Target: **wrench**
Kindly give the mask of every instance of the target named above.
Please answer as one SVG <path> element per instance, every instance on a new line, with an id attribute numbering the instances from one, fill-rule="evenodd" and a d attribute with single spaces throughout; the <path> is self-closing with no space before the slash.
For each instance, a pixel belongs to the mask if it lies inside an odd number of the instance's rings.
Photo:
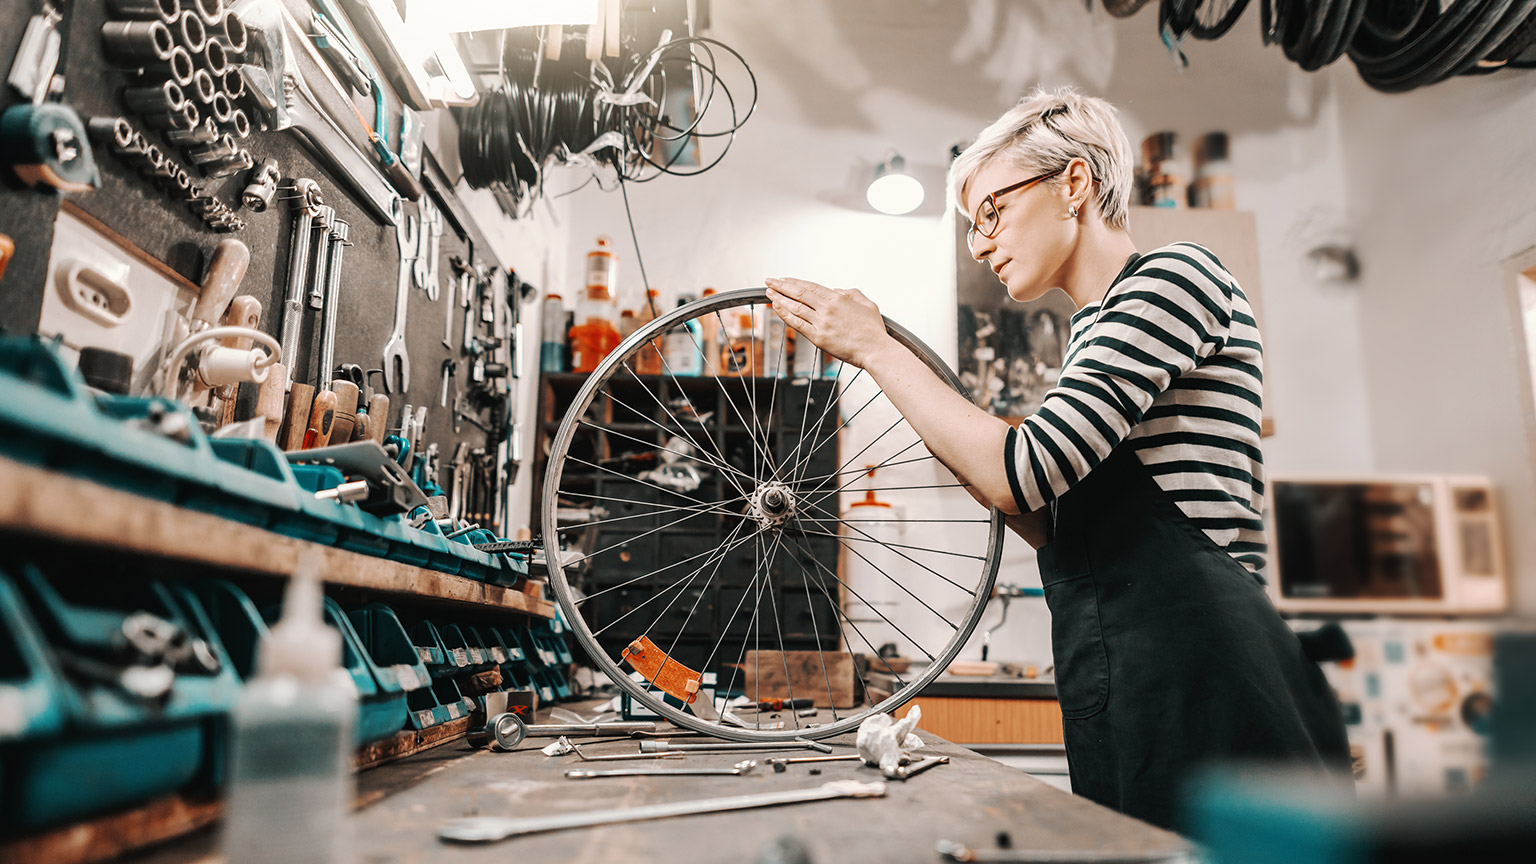
<path id="1" fill-rule="evenodd" d="M 427 290 L 429 299 L 435 303 L 440 297 L 440 259 L 441 239 L 445 231 L 444 214 L 432 204 L 432 219 L 428 265 L 429 270 Z"/>
<path id="2" fill-rule="evenodd" d="M 307 177 L 294 180 L 290 196 L 295 210 L 295 221 L 291 237 L 287 294 L 285 298 L 280 343 L 281 362 L 292 376 L 304 309 L 304 289 L 308 266 L 310 239 L 313 223 L 324 203 L 318 185 Z"/>
<path id="3" fill-rule="evenodd" d="M 324 303 L 329 259 L 336 216 L 335 210 L 328 206 L 324 206 L 315 220 L 314 233 L 317 239 L 314 253 L 315 257 L 313 273 L 308 290 L 308 304 L 311 309 L 322 310 Z"/>
<path id="4" fill-rule="evenodd" d="M 417 287 L 430 293 L 429 283 L 430 273 L 430 238 L 433 219 L 433 208 L 427 197 L 417 203 L 419 229 L 417 234 L 415 259 L 413 263 L 413 279 Z"/>
<path id="5" fill-rule="evenodd" d="M 732 768 L 631 768 L 595 770 L 591 769 L 568 769 L 563 773 L 567 779 L 587 779 L 611 777 L 652 776 L 709 776 L 730 775 L 737 776 L 749 774 L 759 764 L 753 760 L 746 760 L 735 764 Z"/>
<path id="6" fill-rule="evenodd" d="M 330 389 L 333 381 L 335 354 L 335 339 L 339 305 L 339 292 L 344 248 L 349 245 L 349 223 L 340 219 L 333 219 L 330 237 L 331 247 L 322 312 L 323 331 L 319 367 L 319 387 L 322 391 Z"/>
<path id="7" fill-rule="evenodd" d="M 409 387 L 410 371 L 409 357 L 405 343 L 408 297 L 413 259 L 410 254 L 416 247 L 419 224 L 414 216 L 406 217 L 401 201 L 397 196 L 391 206 L 400 258 L 397 281 L 397 290 L 393 328 L 383 350 L 383 358 L 386 392 L 405 394 Z"/>
<path id="8" fill-rule="evenodd" d="M 804 789 L 752 794 L 722 798 L 675 802 L 612 810 L 594 810 L 519 819 L 496 817 L 473 817 L 451 820 L 438 829 L 438 839 L 452 843 L 490 843 L 513 837 L 552 831 L 699 814 L 731 811 L 831 799 L 885 797 L 885 782 L 866 783 L 844 780 Z"/>

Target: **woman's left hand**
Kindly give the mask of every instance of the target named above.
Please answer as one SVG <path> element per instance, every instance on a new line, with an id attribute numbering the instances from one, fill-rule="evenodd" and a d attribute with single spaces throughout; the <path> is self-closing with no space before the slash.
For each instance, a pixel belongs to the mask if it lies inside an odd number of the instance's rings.
<path id="1" fill-rule="evenodd" d="M 788 278 L 768 278 L 765 282 L 774 311 L 794 330 L 808 338 L 825 353 L 859 368 L 868 368 L 868 364 L 880 351 L 897 344 L 887 331 L 878 307 L 858 290 L 841 291 L 803 280 Z"/>

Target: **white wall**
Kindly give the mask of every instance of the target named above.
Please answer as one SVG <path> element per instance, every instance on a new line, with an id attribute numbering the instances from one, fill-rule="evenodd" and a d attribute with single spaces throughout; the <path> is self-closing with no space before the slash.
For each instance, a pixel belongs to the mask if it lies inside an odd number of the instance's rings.
<path id="1" fill-rule="evenodd" d="M 1536 613 L 1536 535 L 1527 529 L 1536 514 L 1526 376 L 1522 370 L 1521 329 L 1502 262 L 1536 245 L 1536 93 L 1530 73 L 1456 80 L 1395 97 L 1376 94 L 1354 79 L 1340 88 L 1348 189 L 1363 268 L 1360 292 L 1374 451 L 1381 470 L 1480 473 L 1495 479 L 1505 504 L 1504 529 L 1514 571 L 1517 609 Z"/>
<path id="2" fill-rule="evenodd" d="M 763 0 L 714 5 L 714 36 L 743 53 L 762 85 L 758 109 L 721 165 L 699 178 L 667 178 L 628 189 L 651 284 L 664 292 L 757 286 L 766 275 L 793 275 L 864 292 L 954 363 L 953 227 L 942 214 L 941 174 L 949 145 L 966 140 L 1032 86 L 1071 83 L 1117 103 L 1133 143 L 1152 130 L 1174 129 L 1187 141 L 1212 128 L 1231 132 L 1239 208 L 1257 211 L 1269 362 L 1278 434 L 1265 443 L 1271 470 L 1368 470 L 1373 461 L 1356 293 L 1309 282 L 1298 267 L 1304 229 L 1321 214 L 1344 213 L 1346 184 L 1335 76 L 1299 74 L 1276 50 L 1261 47 L 1255 12 L 1224 40 L 1188 46 L 1192 66 L 1181 74 L 1155 37 L 1155 14 L 1117 22 L 1074 2 L 992 2 Z M 598 233 L 614 237 L 621 256 L 620 283 L 637 293 L 639 275 L 620 196 L 593 187 L 570 197 L 568 283 L 554 287 L 571 296 L 584 254 Z M 864 206 L 858 174 L 895 146 L 928 183 L 929 203 L 910 217 L 881 217 Z M 1050 662 L 1048 619 L 1040 600 L 1015 601 L 1006 627 L 994 640 L 993 658 Z M 1000 580 L 1039 585 L 1030 550 L 1012 537 Z M 913 507 L 975 507 L 962 495 L 936 498 L 913 492 L 898 502 Z"/>

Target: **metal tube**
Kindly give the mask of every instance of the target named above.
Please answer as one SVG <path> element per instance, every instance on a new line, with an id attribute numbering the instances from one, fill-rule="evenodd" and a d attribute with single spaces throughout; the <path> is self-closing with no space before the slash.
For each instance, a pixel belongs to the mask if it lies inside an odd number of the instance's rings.
<path id="1" fill-rule="evenodd" d="M 214 118 L 220 123 L 229 123 L 232 119 L 234 109 L 231 100 L 223 92 L 215 92 L 210 104 Z"/>
<path id="2" fill-rule="evenodd" d="M 168 57 L 163 60 L 151 60 L 134 70 L 141 79 L 155 80 L 167 77 L 179 86 L 186 88 L 192 86 L 195 67 L 190 52 L 178 45 L 171 47 Z"/>
<path id="3" fill-rule="evenodd" d="M 232 112 L 229 124 L 233 130 L 231 134 L 238 139 L 244 139 L 248 138 L 251 132 L 250 122 L 246 113 L 242 109 L 237 109 Z"/>
<path id="4" fill-rule="evenodd" d="M 223 17 L 225 10 L 223 0 L 194 0 L 193 6 L 205 24 L 211 26 L 215 24 Z"/>
<path id="5" fill-rule="evenodd" d="M 196 54 L 202 51 L 207 40 L 206 29 L 202 20 L 195 11 L 188 10 L 181 13 L 177 20 L 173 30 L 178 42 L 190 52 Z"/>
<path id="6" fill-rule="evenodd" d="M 232 102 L 238 102 L 246 95 L 246 85 L 244 75 L 237 66 L 230 66 L 225 72 L 218 83 L 222 92 L 226 94 Z"/>
<path id="7" fill-rule="evenodd" d="M 336 214 L 332 207 L 322 206 L 316 220 L 314 233 L 318 236 L 312 253 L 315 257 L 312 278 L 309 283 L 308 296 L 307 300 L 311 309 L 323 310 L 332 231 Z"/>
<path id="8" fill-rule="evenodd" d="M 208 104 L 212 102 L 217 91 L 211 72 L 205 69 L 197 68 L 193 75 L 193 85 L 192 94 L 201 104 Z"/>
<path id="9" fill-rule="evenodd" d="M 211 118 L 207 118 L 203 122 L 188 129 L 174 129 L 167 132 L 166 137 L 170 142 L 181 146 L 210 143 L 218 140 L 220 135 L 219 129 Z"/>
<path id="10" fill-rule="evenodd" d="M 198 55 L 203 67 L 209 71 L 211 75 L 217 78 L 222 77 L 229 68 L 229 63 L 225 47 L 219 41 L 212 39 L 207 39 L 204 44 L 202 50 Z"/>
<path id="11" fill-rule="evenodd" d="M 329 390 L 332 384 L 335 355 L 335 340 L 339 307 L 339 291 L 344 249 L 349 243 L 349 222 L 335 218 L 331 231 L 332 245 L 325 289 L 323 329 L 319 370 L 319 390 Z"/>
<path id="12" fill-rule="evenodd" d="M 163 61 L 169 59 L 174 43 L 171 32 L 164 22 L 156 21 L 145 21 L 107 22 L 100 28 L 103 46 L 107 52 L 120 59 L 131 61 Z"/>
<path id="13" fill-rule="evenodd" d="M 230 54 L 235 55 L 243 54 L 247 48 L 248 40 L 247 30 L 240 16 L 232 11 L 227 11 L 215 31 L 215 38 L 221 42 Z"/>
<path id="14" fill-rule="evenodd" d="M 108 0 L 107 4 L 111 18 L 118 20 L 160 20 L 166 22 L 175 21 L 181 10 L 179 0 Z"/>
<path id="15" fill-rule="evenodd" d="M 832 748 L 828 745 L 814 741 L 761 742 L 763 743 L 743 742 L 685 744 L 676 744 L 662 740 L 646 740 L 640 742 L 640 752 L 724 752 L 810 749 L 831 754 Z"/>
<path id="16" fill-rule="evenodd" d="M 121 95 L 123 104 L 134 113 L 166 112 L 178 110 L 185 102 L 185 96 L 180 87 L 171 81 L 165 81 L 156 86 L 128 87 L 124 88 Z"/>
<path id="17" fill-rule="evenodd" d="M 281 359 L 292 379 L 294 371 L 303 313 L 303 291 L 308 267 L 309 241 L 315 214 L 311 191 L 317 189 L 311 180 L 300 178 L 290 190 L 294 196 L 295 220 L 290 239 L 290 257 L 288 277 L 288 289 L 285 299 L 280 339 Z"/>

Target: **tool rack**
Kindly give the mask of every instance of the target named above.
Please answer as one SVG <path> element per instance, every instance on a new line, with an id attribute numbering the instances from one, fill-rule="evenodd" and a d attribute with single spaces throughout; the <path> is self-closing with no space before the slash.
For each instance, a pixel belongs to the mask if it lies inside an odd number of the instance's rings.
<path id="1" fill-rule="evenodd" d="M 100 186 L 68 197 L 26 189 L 9 170 L 0 170 L 0 232 L 16 241 L 0 290 L 0 338 L 31 359 L 29 371 L 0 381 L 0 626 L 0 717 L 20 699 L 26 707 L 24 729 L 0 721 L 0 832 L 0 861 L 95 862 L 158 843 L 217 821 L 219 767 L 209 746 L 274 606 L 282 581 L 304 558 L 317 562 L 327 586 L 327 621 L 343 633 L 346 666 L 360 692 L 358 769 L 381 765 L 463 738 L 480 698 L 469 686 L 533 689 L 546 704 L 570 696 L 563 672 L 571 659 L 555 609 L 521 557 L 483 552 L 465 542 L 313 497 L 324 481 L 269 446 L 209 440 L 196 432 L 185 443 L 139 429 L 180 410 L 155 399 L 97 400 L 39 343 L 21 346 L 39 326 L 53 282 L 61 216 L 86 225 L 194 301 L 200 279 L 220 239 L 237 238 L 252 252 L 240 293 L 261 302 L 260 330 L 278 335 L 292 249 L 294 209 L 281 187 L 265 211 L 245 206 L 242 190 L 258 171 L 194 178 L 221 212 L 200 213 L 159 176 L 92 139 Z M 275 161 L 283 187 L 296 178 L 312 178 L 351 234 L 339 281 L 343 324 L 328 347 L 317 315 L 306 311 L 299 334 L 296 379 L 313 382 L 329 346 L 338 362 L 377 368 L 392 322 L 400 255 L 393 224 L 293 132 L 264 130 L 258 125 L 238 144 L 256 168 Z M 111 603 L 94 606 L 82 587 L 107 594 L 139 591 L 207 641 L 219 671 L 178 675 L 165 712 L 126 706 L 111 692 L 50 677 L 37 657 L 58 647 L 58 640 L 122 615 Z M 423 437 L 447 454 L 459 445 L 495 448 L 496 413 L 474 406 L 466 419 L 439 405 L 443 361 L 463 358 L 465 308 L 412 287 L 406 341 L 416 372 L 407 393 L 393 393 L 388 429 L 397 428 L 404 404 L 430 405 Z M 168 134 L 140 121 L 122 91 L 140 83 L 102 47 L 101 28 L 123 4 L 99 0 L 67 0 L 61 9 L 63 101 L 83 119 L 123 117 L 189 170 L 195 166 Z M 455 191 L 457 131 L 449 111 L 439 111 L 441 125 L 428 130 L 419 180 L 444 226 L 437 251 L 443 294 L 450 297 L 460 261 L 499 299 L 498 321 L 515 320 L 517 303 L 504 297 L 517 283 Z M 348 105 L 309 50 L 295 43 L 294 58 L 310 92 L 360 153 L 372 152 Z M 52 787 L 69 817 L 12 810 L 20 792 L 38 800 L 27 774 L 45 758 L 77 759 L 79 770 L 60 770 Z M 8 68 L 40 0 L 0 0 L 0 20 L 16 23 L 0 41 L 0 68 Z M 122 776 L 145 764 L 157 767 L 134 785 L 98 786 L 91 770 L 116 764 Z M 394 144 L 402 115 L 400 99 L 384 94 Z M 257 388 L 242 384 L 234 404 L 249 417 Z M 291 18 L 309 20 L 305 0 L 278 0 Z M 0 111 L 20 101 L 9 88 L 0 88 Z M 448 394 L 452 401 L 468 378 L 460 370 Z M 81 703 L 118 706 L 90 717 Z M 420 205 L 406 200 L 400 212 L 420 219 Z M 80 748 L 95 734 L 103 737 L 102 749 Z M 507 374 L 515 400 L 516 363 Z M 112 748 L 126 739 L 138 753 Z M 37 607 L 57 613 L 38 622 Z"/>

